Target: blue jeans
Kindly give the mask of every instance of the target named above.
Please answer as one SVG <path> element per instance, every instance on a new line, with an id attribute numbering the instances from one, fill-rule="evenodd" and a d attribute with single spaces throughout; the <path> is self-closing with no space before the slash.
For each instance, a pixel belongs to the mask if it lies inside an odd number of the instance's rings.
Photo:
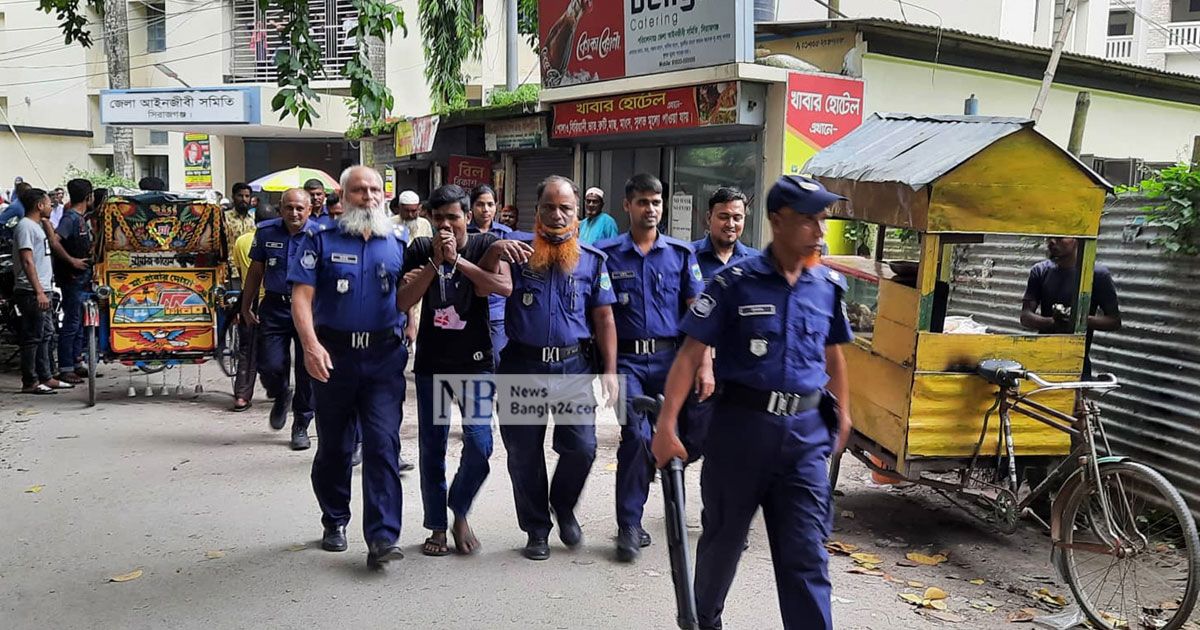
<path id="1" fill-rule="evenodd" d="M 82 323 L 82 305 L 87 293 L 86 287 L 91 280 L 85 275 L 77 280 L 61 284 L 63 318 L 59 332 L 58 347 L 58 369 L 59 373 L 72 371 L 79 363 L 83 350 L 85 338 Z"/>
<path id="2" fill-rule="evenodd" d="M 434 379 L 432 374 L 416 374 L 415 378 L 418 412 L 420 480 L 424 512 L 424 527 L 434 531 L 442 531 L 448 529 L 447 506 L 457 518 L 466 516 L 490 471 L 489 459 L 493 451 L 493 436 L 491 424 L 482 424 L 477 421 L 469 420 L 462 425 L 463 448 L 459 467 L 448 489 L 446 479 L 446 459 L 450 427 L 448 418 L 434 422 Z M 492 402 L 481 397 L 457 401 L 465 419 L 469 419 L 474 415 L 471 411 L 476 405 L 485 404 L 490 410 Z"/>

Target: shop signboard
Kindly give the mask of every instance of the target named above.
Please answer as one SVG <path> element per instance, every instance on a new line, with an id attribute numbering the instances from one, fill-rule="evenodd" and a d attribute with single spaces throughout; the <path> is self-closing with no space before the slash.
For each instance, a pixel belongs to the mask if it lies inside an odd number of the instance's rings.
<path id="1" fill-rule="evenodd" d="M 440 119 L 438 115 L 432 115 L 403 120 L 398 122 L 395 129 L 395 157 L 403 157 L 432 151 Z"/>
<path id="2" fill-rule="evenodd" d="M 788 94 L 786 106 L 785 159 L 784 174 L 800 174 L 808 160 L 824 148 L 839 140 L 861 124 L 863 116 L 864 84 L 862 80 L 852 78 L 801 73 L 790 73 L 788 80 Z"/>
<path id="3" fill-rule="evenodd" d="M 466 156 L 452 155 L 449 161 L 449 168 L 448 183 L 458 185 L 469 191 L 481 185 L 492 183 L 492 164 L 490 159 Z"/>
<path id="4" fill-rule="evenodd" d="M 648 132 L 736 124 L 761 124 L 761 107 L 754 108 L 757 119 L 741 104 L 741 85 L 737 82 L 722 82 L 555 104 L 552 137 L 561 138 Z"/>
<path id="5" fill-rule="evenodd" d="M 100 94 L 100 109 L 101 123 L 105 125 L 124 124 L 137 124 L 141 125 L 195 123 L 234 124 L 257 124 L 259 120 L 259 91 L 249 88 L 197 88 L 176 90 L 166 89 L 103 90 Z"/>
<path id="6" fill-rule="evenodd" d="M 389 201 L 395 197 L 396 177 L 396 172 L 394 168 L 388 165 L 384 170 L 384 190 L 385 200 Z"/>
<path id="7" fill-rule="evenodd" d="M 751 0 L 538 0 L 540 63 L 543 86 L 550 88 L 590 82 L 753 60 L 753 8 Z"/>
<path id="8" fill-rule="evenodd" d="M 485 124 L 485 150 L 490 151 L 502 151 L 545 148 L 547 141 L 546 124 L 544 116 L 530 116 L 521 118 L 498 121 L 490 121 Z"/>
<path id="9" fill-rule="evenodd" d="M 183 155 L 185 188 L 189 190 L 211 190 L 213 186 L 210 139 L 208 134 L 200 133 L 185 133 L 183 137 L 184 146 Z"/>

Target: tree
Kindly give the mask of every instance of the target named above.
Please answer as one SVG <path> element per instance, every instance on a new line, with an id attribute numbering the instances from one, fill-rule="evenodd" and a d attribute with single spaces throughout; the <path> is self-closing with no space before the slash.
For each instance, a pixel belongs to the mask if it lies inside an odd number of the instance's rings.
<path id="1" fill-rule="evenodd" d="M 109 85 L 114 89 L 126 89 L 130 88 L 129 65 L 130 60 L 126 0 L 107 0 L 103 21 L 104 37 Z M 133 129 L 125 126 L 116 126 L 112 128 L 113 146 L 113 171 L 125 179 L 134 179 Z"/>

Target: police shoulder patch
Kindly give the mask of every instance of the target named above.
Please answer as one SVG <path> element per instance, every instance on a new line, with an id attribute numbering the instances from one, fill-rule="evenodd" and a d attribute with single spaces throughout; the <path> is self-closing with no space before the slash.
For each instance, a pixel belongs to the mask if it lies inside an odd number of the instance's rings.
<path id="1" fill-rule="evenodd" d="M 848 284 L 844 275 L 836 270 L 826 268 L 827 272 L 826 277 L 827 280 L 844 291 L 848 290 Z"/>
<path id="2" fill-rule="evenodd" d="M 610 276 L 607 272 L 601 271 L 599 278 L 599 286 L 601 290 L 608 291 L 612 289 L 612 284 Z"/>
<path id="3" fill-rule="evenodd" d="M 300 258 L 300 263 L 301 267 L 307 270 L 312 270 L 316 268 L 317 264 L 317 256 L 314 250 L 306 250 Z"/>
<path id="4" fill-rule="evenodd" d="M 713 297 L 706 293 L 701 293 L 693 302 L 690 308 L 692 314 L 699 318 L 705 318 L 709 317 L 716 305 L 716 301 Z"/>
<path id="5" fill-rule="evenodd" d="M 703 281 L 702 273 L 700 267 L 697 263 L 693 263 L 690 268 L 691 274 L 695 280 L 699 281 Z"/>

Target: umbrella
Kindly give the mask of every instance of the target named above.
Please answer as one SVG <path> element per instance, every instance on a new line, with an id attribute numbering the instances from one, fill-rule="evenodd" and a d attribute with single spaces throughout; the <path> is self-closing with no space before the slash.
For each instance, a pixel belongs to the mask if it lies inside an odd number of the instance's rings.
<path id="1" fill-rule="evenodd" d="M 318 169 L 297 166 L 292 168 L 276 172 L 259 178 L 249 183 L 250 188 L 255 191 L 282 192 L 292 188 L 302 188 L 308 179 L 318 179 L 323 183 L 327 192 L 332 192 L 340 190 L 340 185 L 330 175 Z"/>

